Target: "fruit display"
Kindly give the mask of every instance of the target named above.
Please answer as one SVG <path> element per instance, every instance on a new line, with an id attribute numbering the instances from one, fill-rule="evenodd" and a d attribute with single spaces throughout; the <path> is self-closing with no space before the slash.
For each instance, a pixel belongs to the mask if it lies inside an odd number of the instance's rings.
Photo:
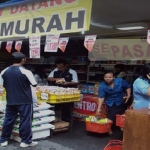
<path id="1" fill-rule="evenodd" d="M 111 120 L 107 118 L 103 118 L 99 116 L 89 116 L 87 117 L 86 118 L 86 122 L 93 122 L 101 124 L 106 124 L 110 122 L 111 124 L 112 121 Z"/>

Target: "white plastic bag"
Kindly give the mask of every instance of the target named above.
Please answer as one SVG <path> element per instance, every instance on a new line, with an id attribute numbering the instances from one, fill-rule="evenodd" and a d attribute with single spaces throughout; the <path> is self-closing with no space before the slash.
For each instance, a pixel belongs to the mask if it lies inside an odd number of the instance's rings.
<path id="1" fill-rule="evenodd" d="M 35 87 L 31 86 L 32 97 L 33 103 L 37 103 L 38 99 L 37 101 L 37 97 Z"/>

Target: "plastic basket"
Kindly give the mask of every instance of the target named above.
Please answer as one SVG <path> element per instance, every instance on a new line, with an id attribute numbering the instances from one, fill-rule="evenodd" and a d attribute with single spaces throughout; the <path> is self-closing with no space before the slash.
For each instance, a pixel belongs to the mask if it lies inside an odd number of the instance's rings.
<path id="1" fill-rule="evenodd" d="M 99 133 L 107 133 L 111 131 L 111 129 L 112 121 L 109 122 L 104 124 L 97 123 L 95 122 L 85 121 L 86 123 L 86 131 L 94 132 Z M 103 118 L 106 118 L 106 116 L 101 114 L 100 116 Z"/>
<path id="2" fill-rule="evenodd" d="M 109 142 L 104 149 L 105 150 L 122 150 L 122 141 L 116 140 L 110 140 Z"/>
<path id="3" fill-rule="evenodd" d="M 116 126 L 118 126 L 122 128 L 124 128 L 125 117 L 124 113 L 123 115 L 116 115 Z"/>

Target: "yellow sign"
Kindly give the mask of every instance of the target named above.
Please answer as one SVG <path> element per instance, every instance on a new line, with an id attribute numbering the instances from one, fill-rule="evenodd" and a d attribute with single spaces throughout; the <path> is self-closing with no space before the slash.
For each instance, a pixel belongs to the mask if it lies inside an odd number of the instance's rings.
<path id="1" fill-rule="evenodd" d="M 113 60 L 150 60 L 150 44 L 147 43 L 146 38 L 145 40 L 141 39 L 97 39 L 95 43 L 91 52 L 87 53 L 89 54 L 89 59 L 92 60 L 102 61 Z"/>
<path id="2" fill-rule="evenodd" d="M 20 37 L 38 35 L 45 35 L 49 33 L 52 34 L 58 34 L 74 32 L 79 32 L 89 30 L 90 23 L 91 13 L 92 0 L 43 0 L 36 3 L 24 4 L 10 7 L 3 9 L 0 10 L 0 39 L 11 37 Z"/>

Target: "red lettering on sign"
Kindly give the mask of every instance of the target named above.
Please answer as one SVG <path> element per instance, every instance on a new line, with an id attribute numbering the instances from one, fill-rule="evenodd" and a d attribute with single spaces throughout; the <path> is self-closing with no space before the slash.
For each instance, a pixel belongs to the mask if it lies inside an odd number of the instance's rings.
<path id="1" fill-rule="evenodd" d="M 54 6 L 56 2 L 57 5 L 62 5 L 63 1 L 62 3 L 62 0 L 53 0 L 51 1 L 50 2 L 50 6 Z"/>
<path id="2" fill-rule="evenodd" d="M 127 57 L 125 56 L 133 57 L 132 54 L 131 54 L 129 49 L 127 45 L 124 45 L 122 51 L 122 57 Z"/>
<path id="3" fill-rule="evenodd" d="M 96 53 L 99 53 L 100 52 L 99 45 L 95 45 L 94 44 L 93 49 Z"/>
<path id="4" fill-rule="evenodd" d="M 139 57 L 143 57 L 144 53 L 142 50 L 142 46 L 140 45 L 135 45 L 134 44 L 133 49 L 136 53 L 134 53 L 134 56 Z"/>
<path id="5" fill-rule="evenodd" d="M 3 9 L 0 9 L 0 16 L 4 15 L 3 14 Z"/>
<path id="6" fill-rule="evenodd" d="M 34 58 L 39 56 L 39 49 L 32 49 L 31 53 L 32 51 L 32 57 Z"/>
<path id="7" fill-rule="evenodd" d="M 27 12 L 29 11 L 28 7 L 25 3 L 24 5 L 21 5 L 19 12 L 20 13 L 24 11 Z"/>
<path id="8" fill-rule="evenodd" d="M 32 3 L 31 5 L 31 9 L 32 11 L 35 10 L 35 3 Z"/>
<path id="9" fill-rule="evenodd" d="M 109 45 L 107 44 L 103 44 L 101 45 L 102 51 L 102 53 L 108 53 L 109 51 Z"/>
<path id="10" fill-rule="evenodd" d="M 48 6 L 47 0 L 45 0 L 41 2 L 40 3 L 37 9 L 41 9 L 43 7 L 47 8 Z"/>
<path id="11" fill-rule="evenodd" d="M 12 8 L 11 6 L 10 14 L 16 14 L 18 12 L 19 8 L 18 6 L 13 6 Z"/>
<path id="12" fill-rule="evenodd" d="M 119 47 L 114 45 L 111 46 L 111 47 L 113 55 L 113 57 L 117 57 L 117 53 L 119 53 Z"/>
<path id="13" fill-rule="evenodd" d="M 47 43 L 47 50 L 56 50 L 58 47 L 58 43 Z"/>

